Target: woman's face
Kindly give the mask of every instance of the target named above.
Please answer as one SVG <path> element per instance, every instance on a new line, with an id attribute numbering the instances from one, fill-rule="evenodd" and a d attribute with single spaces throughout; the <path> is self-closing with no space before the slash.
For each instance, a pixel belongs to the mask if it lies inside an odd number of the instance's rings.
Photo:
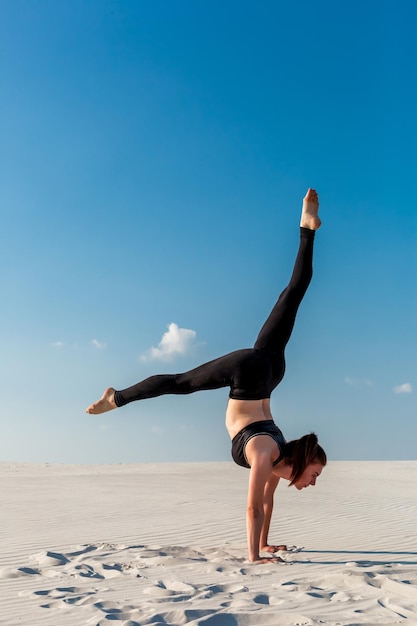
<path id="1" fill-rule="evenodd" d="M 322 471 L 323 467 L 320 463 L 312 463 L 307 466 L 303 473 L 294 485 L 298 490 L 300 490 L 306 487 L 315 485 L 317 479 L 320 475 Z"/>

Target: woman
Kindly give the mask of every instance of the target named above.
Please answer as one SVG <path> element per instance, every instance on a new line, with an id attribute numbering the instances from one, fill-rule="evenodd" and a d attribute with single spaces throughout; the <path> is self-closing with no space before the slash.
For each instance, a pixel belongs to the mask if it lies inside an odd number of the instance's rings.
<path id="1" fill-rule="evenodd" d="M 247 534 L 249 558 L 252 562 L 265 563 L 283 561 L 280 557 L 261 558 L 260 551 L 274 553 L 287 547 L 268 544 L 268 535 L 273 506 L 273 495 L 280 479 L 286 479 L 299 490 L 314 484 L 326 463 L 326 454 L 318 444 L 316 435 L 311 434 L 287 443 L 279 428 L 274 423 L 270 409 L 270 394 L 283 378 L 285 367 L 284 351 L 291 334 L 298 308 L 312 278 L 312 260 L 315 231 L 322 225 L 318 213 L 319 202 L 316 191 L 309 188 L 303 202 L 300 226 L 300 244 L 292 276 L 288 285 L 281 294 L 259 334 L 253 348 L 235 351 L 182 374 L 152 376 L 120 392 L 108 387 L 100 399 L 88 407 L 86 413 L 99 414 L 134 401 L 169 394 L 184 394 L 230 386 L 230 392 L 226 415 L 226 427 L 232 442 L 232 457 L 237 464 L 250 468 L 247 513 Z"/>

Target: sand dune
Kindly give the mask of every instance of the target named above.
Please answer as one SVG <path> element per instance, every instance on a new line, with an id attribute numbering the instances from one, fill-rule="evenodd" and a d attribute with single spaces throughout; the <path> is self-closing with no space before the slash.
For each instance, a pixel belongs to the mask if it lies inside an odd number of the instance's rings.
<path id="1" fill-rule="evenodd" d="M 184 624 L 219 626 L 267 626 L 321 624 L 347 625 L 362 624 L 417 624 L 417 462 L 345 463 L 329 463 L 316 487 L 299 493 L 283 484 L 278 487 L 271 536 L 274 542 L 292 544 L 290 551 L 281 554 L 286 564 L 256 565 L 246 561 L 245 528 L 245 504 L 248 473 L 230 463 L 91 466 L 0 464 L 2 491 L 2 513 L 0 553 L 0 624 L 7 626 L 105 626 L 113 622 L 122 626 L 180 626 Z"/>

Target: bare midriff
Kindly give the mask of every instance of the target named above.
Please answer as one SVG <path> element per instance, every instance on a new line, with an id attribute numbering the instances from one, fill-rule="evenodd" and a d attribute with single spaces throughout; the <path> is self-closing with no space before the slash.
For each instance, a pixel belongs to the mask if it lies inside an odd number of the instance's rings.
<path id="1" fill-rule="evenodd" d="M 261 400 L 243 400 L 229 399 L 226 412 L 226 428 L 231 439 L 232 439 L 244 428 L 250 424 L 257 422 L 273 419 L 270 409 L 270 399 L 266 398 Z"/>

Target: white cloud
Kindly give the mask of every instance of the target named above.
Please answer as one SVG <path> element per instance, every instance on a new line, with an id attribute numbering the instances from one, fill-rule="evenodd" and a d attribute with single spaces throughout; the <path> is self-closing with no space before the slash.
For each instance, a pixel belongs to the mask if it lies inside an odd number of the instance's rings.
<path id="1" fill-rule="evenodd" d="M 409 383 L 404 383 L 393 388 L 394 393 L 399 394 L 408 393 L 412 393 L 413 389 L 411 384 Z"/>
<path id="2" fill-rule="evenodd" d="M 349 377 L 345 377 L 345 382 L 347 385 L 356 387 L 361 386 L 372 386 L 373 384 L 372 380 L 366 379 L 354 379 Z"/>
<path id="3" fill-rule="evenodd" d="M 192 351 L 195 346 L 196 332 L 190 329 L 181 328 L 175 323 L 168 324 L 168 331 L 164 333 L 157 347 L 151 347 L 151 349 L 140 357 L 142 361 L 154 360 L 169 361 L 178 355 L 184 355 Z"/>
<path id="4" fill-rule="evenodd" d="M 56 341 L 51 344 L 51 345 L 56 348 L 60 348 L 64 346 L 64 342 L 60 341 Z"/>
<path id="5" fill-rule="evenodd" d="M 103 349 L 107 347 L 106 343 L 100 342 L 96 339 L 92 339 L 90 343 L 94 348 L 99 349 Z"/>

